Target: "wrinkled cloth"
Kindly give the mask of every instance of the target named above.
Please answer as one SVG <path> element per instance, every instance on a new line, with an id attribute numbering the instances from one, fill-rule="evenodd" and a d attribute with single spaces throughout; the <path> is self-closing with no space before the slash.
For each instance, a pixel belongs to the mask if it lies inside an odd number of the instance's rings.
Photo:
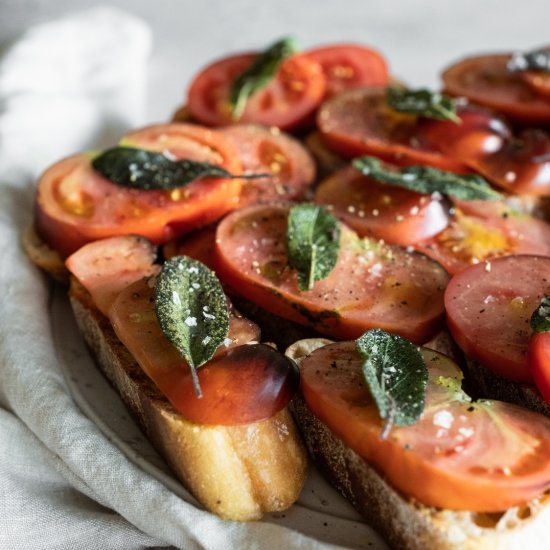
<path id="1" fill-rule="evenodd" d="M 23 230 L 31 223 L 36 176 L 50 163 L 76 151 L 112 144 L 112 137 L 141 122 L 146 61 L 151 47 L 150 29 L 139 19 L 111 8 L 97 8 L 31 29 L 0 58 L 0 275 L 1 288 L 0 317 L 0 548 L 21 549 L 129 549 L 173 546 L 186 549 L 301 548 L 335 548 L 281 526 L 263 522 L 247 524 L 223 521 L 180 498 L 154 477 L 129 460 L 76 405 L 67 386 L 53 341 L 49 305 L 53 284 L 26 258 L 20 243 Z"/>

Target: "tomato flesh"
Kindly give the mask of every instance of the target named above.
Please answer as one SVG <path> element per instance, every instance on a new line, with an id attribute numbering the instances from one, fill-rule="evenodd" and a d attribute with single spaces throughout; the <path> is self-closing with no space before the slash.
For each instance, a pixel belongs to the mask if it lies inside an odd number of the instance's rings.
<path id="1" fill-rule="evenodd" d="M 550 224 L 533 216 L 515 211 L 501 202 L 491 201 L 457 201 L 457 205 L 447 228 L 432 239 L 414 244 L 415 249 L 438 261 L 450 274 L 455 274 L 471 265 L 502 256 L 525 254 L 532 254 L 550 257 Z"/>
<path id="2" fill-rule="evenodd" d="M 157 244 L 165 242 L 177 235 L 213 221 L 237 206 L 241 183 L 240 179 L 208 178 L 195 181 L 180 189 L 147 191 L 130 189 L 113 184 L 94 171 L 91 166 L 91 155 L 81 154 L 64 159 L 52 166 L 41 176 L 38 186 L 36 204 L 36 227 L 43 240 L 65 257 L 69 255 L 88 242 L 117 235 L 133 234 L 142 235 Z M 154 126 L 130 133 L 123 139 L 124 144 L 155 151 L 168 151 L 178 159 L 185 158 L 217 164 L 234 173 L 240 173 L 241 166 L 236 153 L 232 146 L 218 133 L 191 124 L 168 124 Z"/>
<path id="3" fill-rule="evenodd" d="M 354 168 L 348 167 L 333 174 L 321 182 L 316 190 L 315 201 L 322 204 L 330 205 L 332 212 L 358 233 L 362 237 L 373 237 L 384 240 L 389 243 L 408 246 L 436 235 L 447 226 L 449 218 L 448 209 L 441 200 L 428 195 L 424 195 L 398 187 L 380 183 L 371 178 L 364 176 Z"/>
<path id="4" fill-rule="evenodd" d="M 249 67 L 257 54 L 242 54 L 224 58 L 208 66 L 194 78 L 188 92 L 188 110 L 194 118 L 202 123 L 212 126 L 220 126 L 238 122 L 257 123 L 286 129 L 296 127 L 309 118 L 322 100 L 325 90 L 325 77 L 319 64 L 303 55 L 294 55 L 284 61 L 270 83 L 249 98 L 244 112 L 238 121 L 232 119 L 229 99 L 229 91 L 234 80 Z"/>
<path id="5" fill-rule="evenodd" d="M 299 376 L 295 367 L 289 360 L 267 345 L 242 345 L 259 338 L 258 327 L 249 321 L 232 315 L 230 322 L 229 337 L 231 341 L 230 347 L 221 346 L 215 357 L 198 371 L 203 396 L 200 400 L 195 396 L 190 370 L 179 353 L 168 341 L 160 329 L 151 299 L 155 292 L 144 279 L 128 287 L 119 294 L 111 310 L 111 321 L 117 335 L 132 354 L 145 372 L 177 410 L 189 421 L 201 424 L 230 425 L 251 423 L 269 418 L 285 407 L 293 396 L 299 385 Z"/>
<path id="6" fill-rule="evenodd" d="M 314 181 L 316 172 L 315 163 L 309 152 L 302 145 L 299 141 L 275 128 L 267 128 L 259 125 L 245 124 L 231 126 L 221 131 L 233 145 L 238 152 L 243 168 L 244 173 L 267 174 L 271 177 L 248 180 L 244 179 L 239 202 L 240 206 L 276 200 L 291 200 L 301 198 Z"/>
<path id="7" fill-rule="evenodd" d="M 201 262 L 213 270 L 215 269 L 215 242 L 216 226 L 212 225 L 175 240 L 168 243 L 163 247 L 163 255 L 167 260 L 175 256 L 180 255 L 188 256 Z"/>
<path id="8" fill-rule="evenodd" d="M 550 419 L 510 404 L 493 401 L 472 402 L 460 389 L 461 374 L 458 366 L 445 356 L 424 348 L 421 352 L 429 372 L 429 378 L 424 413 L 418 422 L 410 426 L 393 428 L 386 440 L 381 440 L 382 421 L 362 374 L 362 362 L 352 341 L 324 346 L 301 361 L 302 390 L 305 400 L 312 412 L 346 444 L 382 474 L 391 485 L 401 492 L 427 505 L 441 508 L 485 512 L 497 512 L 539 496 L 550 484 Z"/>
<path id="9" fill-rule="evenodd" d="M 156 256 L 156 249 L 150 241 L 138 236 L 119 236 L 90 243 L 84 246 L 70 256 L 66 261 L 66 265 L 69 270 L 89 292 L 96 306 L 104 315 L 108 316 L 111 307 L 116 297 L 125 288 L 134 282 L 157 273 L 160 267 L 154 264 Z"/>
<path id="10" fill-rule="evenodd" d="M 463 173 L 469 171 L 463 164 L 441 153 L 430 144 L 422 142 L 417 134 L 418 117 L 396 112 L 387 105 L 386 96 L 386 88 L 371 87 L 351 90 L 342 93 L 322 105 L 317 114 L 317 125 L 325 143 L 333 150 L 347 157 L 353 157 L 363 155 L 375 155 L 400 165 L 423 164 L 454 172 Z"/>
<path id="11" fill-rule="evenodd" d="M 262 205 L 240 209 L 220 222 L 216 235 L 216 271 L 222 282 L 233 291 L 275 314 L 313 327 L 318 331 L 340 338 L 356 338 L 369 328 L 378 326 L 400 334 L 416 342 L 426 341 L 438 328 L 443 311 L 442 297 L 447 278 L 445 271 L 425 256 L 408 253 L 402 249 L 359 239 L 355 233 L 343 225 L 337 264 L 328 277 L 316 282 L 312 291 L 299 291 L 296 272 L 288 266 L 286 243 L 287 220 L 289 207 L 285 205 Z"/>
<path id="12" fill-rule="evenodd" d="M 306 52 L 307 56 L 315 61 L 321 66 L 326 78 L 326 98 L 331 97 L 347 89 L 368 86 L 386 86 L 389 81 L 389 71 L 385 60 L 376 50 L 355 44 L 335 44 L 327 46 L 311 49 Z"/>
<path id="13" fill-rule="evenodd" d="M 550 404 L 550 332 L 544 332 L 542 333 L 534 333 L 529 341 L 527 357 L 530 371 L 537 388 L 547 403 Z"/>
<path id="14" fill-rule="evenodd" d="M 445 91 L 453 95 L 466 97 L 473 102 L 493 109 L 516 121 L 529 124 L 540 125 L 550 124 L 550 98 L 546 95 L 540 93 L 526 82 L 519 72 L 509 72 L 506 67 L 512 55 L 484 55 L 464 59 L 447 68 L 442 75 Z"/>
<path id="15" fill-rule="evenodd" d="M 516 382 L 533 383 L 526 356 L 532 331 L 529 322 L 530 316 L 545 295 L 550 294 L 550 257 L 522 255 L 499 258 L 470 267 L 453 276 L 445 292 L 445 304 L 448 326 L 455 340 L 467 356 L 508 379 Z"/>

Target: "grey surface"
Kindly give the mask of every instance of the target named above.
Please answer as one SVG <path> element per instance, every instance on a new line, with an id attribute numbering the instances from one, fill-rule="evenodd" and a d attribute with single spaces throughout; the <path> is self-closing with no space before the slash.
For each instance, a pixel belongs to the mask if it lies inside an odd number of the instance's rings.
<path id="1" fill-rule="evenodd" d="M 94 5 L 108 4 L 120 7 L 143 17 L 153 27 L 155 44 L 150 69 L 147 121 L 164 121 L 184 99 L 186 86 L 194 72 L 207 62 L 228 52 L 258 48 L 281 36 L 291 34 L 297 37 L 304 47 L 324 42 L 357 41 L 375 46 L 387 56 L 394 74 L 414 85 L 437 85 L 437 74 L 444 65 L 468 53 L 528 48 L 550 42 L 550 0 L 460 0 L 451 2 L 443 0 L 321 0 L 300 2 L 296 0 L 201 0 L 119 0 L 108 2 L 77 0 L 0 0 L 0 43 L 6 43 L 31 24 L 50 19 L 61 13 Z"/>

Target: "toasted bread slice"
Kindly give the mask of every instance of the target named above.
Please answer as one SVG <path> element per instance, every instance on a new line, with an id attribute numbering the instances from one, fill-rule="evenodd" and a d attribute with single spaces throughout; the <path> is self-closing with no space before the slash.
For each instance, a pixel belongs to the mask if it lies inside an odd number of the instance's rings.
<path id="1" fill-rule="evenodd" d="M 334 435 L 309 409 L 298 395 L 293 402 L 293 411 L 311 454 L 331 482 L 366 519 L 369 523 L 383 535 L 393 548 L 415 550 L 511 550 L 542 549 L 547 547 L 550 534 L 550 491 L 525 505 L 511 508 L 503 513 L 486 513 L 445 510 L 428 507 L 403 496 L 386 483 L 384 479 L 359 456 Z"/>
<path id="2" fill-rule="evenodd" d="M 203 426 L 186 421 L 170 404 L 146 375 L 116 336 L 108 320 L 95 308 L 87 291 L 76 280 L 71 280 L 70 299 L 80 330 L 105 374 L 117 389 L 128 408 L 138 420 L 151 442 L 164 457 L 183 483 L 205 508 L 223 518 L 242 521 L 258 519 L 266 512 L 285 510 L 297 499 L 306 477 L 307 457 L 296 428 L 288 409 L 284 409 L 270 419 L 246 425 L 230 426 Z"/>
<path id="3" fill-rule="evenodd" d="M 22 245 L 27 255 L 33 263 L 45 271 L 55 279 L 64 283 L 68 283 L 69 279 L 69 272 L 66 267 L 63 259 L 58 252 L 50 247 L 42 239 L 38 234 L 33 223 L 25 231 L 22 238 Z"/>

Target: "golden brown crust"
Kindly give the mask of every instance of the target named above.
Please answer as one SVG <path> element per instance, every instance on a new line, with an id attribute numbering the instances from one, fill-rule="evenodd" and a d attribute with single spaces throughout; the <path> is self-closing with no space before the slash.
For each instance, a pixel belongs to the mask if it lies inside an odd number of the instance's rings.
<path id="1" fill-rule="evenodd" d="M 505 550 L 535 548 L 545 548 L 548 542 L 550 515 L 550 496 L 548 492 L 526 505 L 512 508 L 504 513 L 494 514 L 441 510 L 425 506 L 404 497 L 387 484 L 385 480 L 360 457 L 346 446 L 321 422 L 311 412 L 298 395 L 293 401 L 293 411 L 311 454 L 332 483 L 353 505 L 388 541 L 393 548 L 416 550 L 483 550 L 494 549 Z"/>
<path id="2" fill-rule="evenodd" d="M 45 243 L 38 234 L 33 223 L 24 232 L 22 238 L 22 245 L 27 255 L 33 263 L 45 271 L 55 279 L 63 283 L 68 283 L 69 279 L 69 273 L 66 267 L 63 259 L 58 252 Z"/>
<path id="3" fill-rule="evenodd" d="M 270 419 L 252 424 L 239 426 L 200 426 L 187 421 L 177 413 L 142 370 L 114 333 L 109 322 L 93 305 L 87 292 L 72 280 L 70 295 L 73 308 L 80 329 L 103 371 L 117 389 L 129 409 L 139 421 L 150 441 L 165 458 L 178 476 L 205 508 L 226 519 L 246 521 L 260 518 L 264 513 L 285 510 L 297 499 L 306 477 L 307 457 L 290 414 L 286 408 Z"/>

